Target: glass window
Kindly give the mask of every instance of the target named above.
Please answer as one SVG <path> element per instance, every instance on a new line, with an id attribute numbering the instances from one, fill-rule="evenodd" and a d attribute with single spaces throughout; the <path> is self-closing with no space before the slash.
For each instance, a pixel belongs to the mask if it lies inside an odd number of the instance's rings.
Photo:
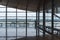
<path id="1" fill-rule="evenodd" d="M 12 29 L 14 27 L 16 26 L 13 24 L 11 24 Z"/>
<path id="2" fill-rule="evenodd" d="M 3 27 L 2 24 L 3 23 L 0 23 L 0 27 Z"/>
<path id="3" fill-rule="evenodd" d="M 0 8 L 0 13 L 5 13 L 6 12 L 6 8 Z"/>
<path id="4" fill-rule="evenodd" d="M 7 11 L 11 11 L 11 12 L 15 11 L 16 13 L 16 9 L 14 8 L 9 8 L 8 6 Z"/>
<path id="5" fill-rule="evenodd" d="M 25 13 L 27 11 L 23 10 L 17 9 L 17 12 L 20 13 Z"/>
<path id="6" fill-rule="evenodd" d="M 5 7 L 7 6 L 0 5 L 0 7 Z"/>
<path id="7" fill-rule="evenodd" d="M 9 28 L 11 27 L 9 22 L 7 25 L 8 29 Z"/>

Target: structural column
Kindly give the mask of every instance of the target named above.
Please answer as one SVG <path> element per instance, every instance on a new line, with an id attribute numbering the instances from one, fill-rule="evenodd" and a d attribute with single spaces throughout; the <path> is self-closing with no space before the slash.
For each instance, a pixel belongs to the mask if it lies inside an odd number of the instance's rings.
<path id="1" fill-rule="evenodd" d="M 7 0 L 6 5 L 6 40 L 8 40 L 7 33 L 7 7 L 9 0 Z"/>
<path id="2" fill-rule="evenodd" d="M 51 1 L 52 5 L 52 19 L 51 23 L 52 29 L 52 40 L 53 40 L 53 36 L 54 32 L 53 27 L 54 29 L 54 0 Z"/>
<path id="3" fill-rule="evenodd" d="M 43 30 L 45 30 L 45 0 L 43 2 Z M 43 31 L 43 37 L 45 37 L 45 31 Z"/>
<path id="4" fill-rule="evenodd" d="M 26 0 L 26 40 L 27 40 L 27 26 L 28 28 L 27 24 L 28 26 L 27 21 L 27 16 L 28 4 L 29 2 L 30 1 Z"/>

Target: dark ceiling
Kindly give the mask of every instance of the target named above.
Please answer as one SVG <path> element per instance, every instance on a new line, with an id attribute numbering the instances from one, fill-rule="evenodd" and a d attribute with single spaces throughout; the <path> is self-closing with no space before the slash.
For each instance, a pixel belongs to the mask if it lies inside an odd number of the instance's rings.
<path id="1" fill-rule="evenodd" d="M 5 5 L 6 6 L 7 5 L 9 7 L 16 8 L 24 10 L 26 10 L 26 8 L 30 11 L 36 11 L 39 6 L 41 11 L 43 8 L 43 3 L 44 1 L 46 6 L 44 7 L 47 9 L 51 9 L 51 4 L 52 6 L 51 1 L 52 0 L 1 0 L 0 3 L 1 5 Z M 55 0 L 55 7 L 59 7 L 60 5 L 60 0 Z"/>

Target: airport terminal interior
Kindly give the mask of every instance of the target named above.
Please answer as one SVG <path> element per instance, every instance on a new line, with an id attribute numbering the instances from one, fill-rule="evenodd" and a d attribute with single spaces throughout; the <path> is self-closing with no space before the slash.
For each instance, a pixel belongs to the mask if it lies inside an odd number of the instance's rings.
<path id="1" fill-rule="evenodd" d="M 0 0 L 0 40 L 60 40 L 60 0 Z"/>

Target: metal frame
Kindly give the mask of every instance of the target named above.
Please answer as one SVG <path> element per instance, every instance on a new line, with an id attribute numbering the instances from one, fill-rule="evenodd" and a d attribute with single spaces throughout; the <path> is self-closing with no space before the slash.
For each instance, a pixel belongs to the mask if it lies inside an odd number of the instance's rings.
<path id="1" fill-rule="evenodd" d="M 38 39 L 35 40 L 39 40 L 39 34 L 40 34 L 39 31 L 39 24 L 40 20 L 39 22 L 40 18 L 40 0 L 37 1 L 39 1 L 37 5 L 36 16 L 36 21 L 35 19 L 36 25 L 35 23 L 36 31 L 36 36 Z"/>
<path id="2" fill-rule="evenodd" d="M 6 40 L 8 40 L 7 37 L 7 7 L 9 0 L 7 0 L 6 7 Z"/>
<path id="3" fill-rule="evenodd" d="M 60 17 L 57 15 L 55 14 L 53 15 L 60 19 Z"/>
<path id="4" fill-rule="evenodd" d="M 45 30 L 45 0 L 43 2 L 43 29 Z M 45 37 L 45 32 L 44 30 L 43 33 L 43 37 Z"/>
<path id="5" fill-rule="evenodd" d="M 36 38 L 38 36 L 37 24 L 37 16 L 38 18 L 37 13 L 37 9 L 36 12 L 36 18 L 35 22 L 36 32 Z M 37 40 L 38 39 L 36 39 L 36 40 Z"/>
<path id="6" fill-rule="evenodd" d="M 52 8 L 51 6 L 52 10 L 52 15 L 51 19 L 52 17 L 51 21 L 52 19 L 51 23 L 51 27 L 52 25 L 51 30 L 52 32 L 51 33 L 45 30 L 46 26 L 45 28 L 45 9 L 46 3 L 45 5 L 45 0 L 43 2 L 43 29 L 39 27 L 40 25 L 39 26 L 40 18 L 40 1 L 39 1 L 36 12 L 36 25 L 35 26 L 37 27 L 36 32 L 36 36 L 39 37 L 40 36 L 39 33 L 39 29 L 43 30 L 43 37 L 45 37 L 45 32 L 46 32 L 52 35 L 52 40 L 53 40 L 54 30 L 53 31 L 54 28 L 54 8 L 55 10 L 54 5 L 54 0 L 51 0 Z M 26 38 L 27 38 L 27 18 L 28 16 L 27 15 L 28 11 L 27 13 L 28 9 L 28 5 L 29 1 L 27 0 L 26 1 L 26 13 L 25 11 L 26 15 Z M 6 40 L 8 40 L 7 37 L 8 39 L 7 32 L 7 16 L 8 18 L 7 13 L 7 7 L 9 0 L 7 0 L 6 9 Z M 17 36 L 18 38 L 17 33 L 17 18 L 18 16 L 17 15 L 18 11 L 17 13 L 17 8 L 18 4 L 17 3 L 16 10 L 16 40 L 17 40 Z M 55 16 L 58 17 L 56 14 Z M 9 35 L 9 37 L 10 37 L 10 36 Z M 39 40 L 39 39 L 38 38 L 38 40 Z M 59 17 L 59 18 L 60 18 L 60 17 Z M 27 39 L 26 39 L 26 40 L 27 40 Z"/>
<path id="7" fill-rule="evenodd" d="M 26 39 L 24 40 L 27 40 L 27 13 L 28 5 L 29 1 L 27 0 L 26 1 Z"/>
<path id="8" fill-rule="evenodd" d="M 51 24 L 52 28 L 51 32 L 52 30 L 52 39 L 50 40 L 53 40 L 53 36 L 54 32 L 53 27 L 54 29 L 54 8 L 55 10 L 54 4 L 54 0 L 51 1 L 52 5 L 52 17 L 51 15 L 52 19 Z"/>
<path id="9" fill-rule="evenodd" d="M 16 40 L 17 40 L 17 9 L 18 3 L 16 6 Z M 16 0 L 16 1 L 17 1 L 18 0 Z"/>

